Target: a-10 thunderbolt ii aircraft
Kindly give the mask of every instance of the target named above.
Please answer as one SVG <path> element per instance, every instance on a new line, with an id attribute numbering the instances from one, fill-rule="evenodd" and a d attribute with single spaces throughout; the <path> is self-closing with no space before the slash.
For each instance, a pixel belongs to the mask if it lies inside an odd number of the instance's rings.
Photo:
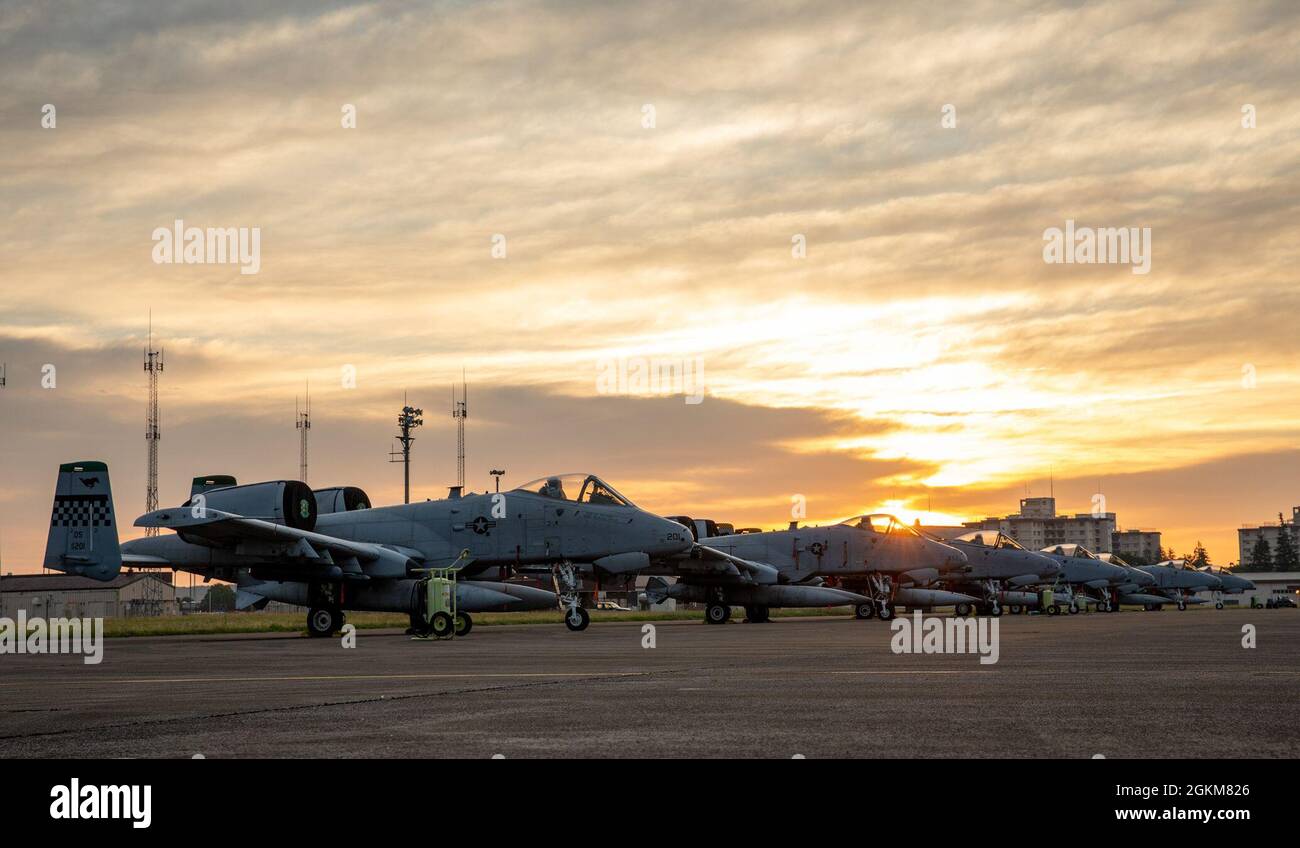
<path id="1" fill-rule="evenodd" d="M 471 612 L 554 608 L 557 594 L 504 579 L 519 567 L 543 565 L 612 573 L 640 568 L 657 558 L 689 550 L 693 541 L 680 525 L 639 509 L 594 475 L 549 478 L 506 493 L 474 495 L 385 507 L 372 507 L 362 491 L 353 487 L 312 490 L 299 480 L 237 485 L 232 477 L 196 478 L 190 499 L 180 506 L 148 513 L 135 521 L 136 526 L 172 530 L 176 533 L 132 540 L 119 546 L 107 466 L 101 462 L 74 462 L 60 466 L 44 567 L 110 581 L 123 564 L 173 569 L 237 583 L 239 605 L 259 607 L 273 600 L 308 606 L 308 632 L 314 636 L 326 636 L 342 627 L 344 610 L 394 611 L 409 614 L 415 628 L 421 621 L 418 569 L 462 563 L 456 581 L 459 632 L 468 632 Z M 570 629 L 585 629 L 589 616 L 572 593 L 564 617 Z M 564 489 L 564 480 L 577 481 L 570 492 Z"/>
<path id="2" fill-rule="evenodd" d="M 1137 568 L 1155 578 L 1155 584 L 1148 593 L 1166 598 L 1165 603 L 1173 603 L 1181 612 L 1189 604 L 1207 603 L 1204 599 L 1196 597 L 1196 593 L 1202 591 L 1219 592 L 1223 586 L 1222 580 L 1214 574 L 1206 571 L 1199 571 L 1190 567 L 1183 560 L 1167 560 L 1153 565 L 1137 566 Z M 1147 609 L 1158 609 L 1160 605 L 1151 605 Z M 1222 603 L 1218 600 L 1215 607 L 1222 608 Z"/>
<path id="3" fill-rule="evenodd" d="M 652 578 L 645 594 L 653 603 L 668 598 L 706 603 L 705 620 L 713 625 L 727 622 L 732 605 L 744 606 L 749 622 L 765 622 L 772 607 L 800 607 L 854 605 L 857 617 L 891 619 L 897 604 L 928 607 L 976 600 L 969 596 L 928 587 L 944 575 L 966 567 L 966 556 L 955 548 L 922 536 L 890 515 L 868 515 L 834 525 L 794 527 L 786 530 L 715 535 L 701 534 L 700 528 L 716 526 L 711 522 L 677 518 L 697 536 L 697 543 L 690 553 L 667 560 L 668 573 L 678 578 L 673 585 L 658 577 Z M 827 580 L 836 581 L 842 589 L 823 585 Z"/>
<path id="4" fill-rule="evenodd" d="M 1128 581 L 1112 588 L 1115 598 L 1110 611 L 1118 611 L 1119 604 L 1142 605 L 1146 610 L 1157 609 L 1162 605 L 1171 602 L 1167 596 L 1152 593 L 1158 582 L 1154 576 L 1126 562 L 1120 555 L 1113 553 L 1100 553 L 1097 557 L 1104 561 L 1124 568 L 1128 576 Z"/>
<path id="5" fill-rule="evenodd" d="M 1096 604 L 1099 610 L 1112 610 L 1113 594 L 1111 590 L 1133 580 L 1122 566 L 1105 562 L 1081 545 L 1070 543 L 1043 548 L 1041 552 L 1052 558 L 1062 568 L 1053 587 L 1053 602 L 1046 611 L 1050 614 L 1059 614 L 1063 602 L 1070 614 L 1075 614 L 1089 603 Z M 1089 595 L 1089 589 L 1096 594 Z"/>
<path id="6" fill-rule="evenodd" d="M 924 532 L 967 554 L 968 568 L 944 577 L 945 588 L 977 596 L 982 600 L 973 607 L 969 602 L 957 603 L 955 609 L 956 615 L 969 615 L 973 610 L 983 615 L 1000 616 L 1005 608 L 1016 614 L 1039 605 L 1041 597 L 1032 587 L 1053 582 L 1061 569 L 1055 560 L 1045 554 L 1028 551 L 1013 539 L 997 530 L 979 530 L 960 532 L 955 529 L 947 530 L 920 528 Z"/>
<path id="7" fill-rule="evenodd" d="M 1222 596 L 1228 594 L 1243 594 L 1248 591 L 1257 589 L 1256 585 L 1251 581 L 1227 570 L 1208 565 L 1195 570 L 1207 573 L 1219 579 L 1221 587 L 1212 594 L 1216 610 L 1224 607 Z"/>

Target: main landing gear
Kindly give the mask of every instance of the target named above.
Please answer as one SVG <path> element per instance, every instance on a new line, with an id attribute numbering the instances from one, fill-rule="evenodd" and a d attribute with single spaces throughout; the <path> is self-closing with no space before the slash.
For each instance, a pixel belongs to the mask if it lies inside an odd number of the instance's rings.
<path id="1" fill-rule="evenodd" d="M 307 626 L 309 637 L 322 638 L 331 636 L 343 627 L 346 620 L 342 611 L 343 587 L 338 583 L 323 582 L 309 584 L 309 609 L 307 617 Z"/>
<path id="2" fill-rule="evenodd" d="M 309 611 L 307 618 L 308 633 L 310 637 L 321 638 L 328 637 L 339 631 L 346 622 L 345 614 L 336 606 L 314 606 Z"/>
<path id="3" fill-rule="evenodd" d="M 730 620 L 731 614 L 731 606 L 716 600 L 711 600 L 706 604 L 705 613 L 705 620 L 707 624 L 716 625 L 726 624 Z"/>
<path id="4" fill-rule="evenodd" d="M 770 607 L 759 605 L 751 605 L 745 607 L 747 623 L 768 623 L 770 620 Z"/>

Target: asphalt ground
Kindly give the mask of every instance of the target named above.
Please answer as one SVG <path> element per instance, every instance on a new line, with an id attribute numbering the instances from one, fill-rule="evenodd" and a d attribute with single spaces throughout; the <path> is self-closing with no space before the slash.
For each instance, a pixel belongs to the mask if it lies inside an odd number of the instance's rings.
<path id="1" fill-rule="evenodd" d="M 556 625 L 482 627 L 455 641 L 415 641 L 397 631 L 358 631 L 354 647 L 292 634 L 124 638 L 107 640 L 99 666 L 70 655 L 0 655 L 0 757 L 493 757 L 996 757 L 1295 757 L 1300 750 L 1300 614 L 1293 610 L 1164 611 L 1066 616 L 1005 616 L 999 620 L 999 661 L 983 665 L 976 654 L 895 654 L 888 624 L 844 618 L 788 618 L 764 624 L 656 622 L 653 648 L 646 648 L 642 623 L 598 623 L 578 634 Z M 1256 648 L 1243 647 L 1243 625 L 1255 625 Z"/>

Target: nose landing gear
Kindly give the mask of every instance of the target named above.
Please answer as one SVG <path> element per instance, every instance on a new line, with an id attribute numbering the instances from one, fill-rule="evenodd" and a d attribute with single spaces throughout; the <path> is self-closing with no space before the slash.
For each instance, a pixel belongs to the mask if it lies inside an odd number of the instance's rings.
<path id="1" fill-rule="evenodd" d="M 590 614 L 581 604 L 581 596 L 579 592 L 576 570 L 571 562 L 566 561 L 554 566 L 553 581 L 560 603 L 560 607 L 564 614 L 564 622 L 567 629 L 572 632 L 584 631 L 590 623 Z"/>

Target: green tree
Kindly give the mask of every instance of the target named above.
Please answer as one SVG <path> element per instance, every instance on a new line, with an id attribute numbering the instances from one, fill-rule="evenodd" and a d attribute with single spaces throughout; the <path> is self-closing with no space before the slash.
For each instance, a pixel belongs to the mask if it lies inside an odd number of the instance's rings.
<path id="1" fill-rule="evenodd" d="M 201 606 L 205 610 L 213 612 L 227 612 L 234 609 L 235 601 L 235 592 L 228 586 L 221 583 L 211 586 Z"/>
<path id="2" fill-rule="evenodd" d="M 1192 554 L 1187 559 L 1190 566 L 1198 569 L 1211 564 L 1209 555 L 1202 543 L 1198 540 Z"/>
<path id="3" fill-rule="evenodd" d="M 1266 539 L 1261 537 L 1257 540 L 1252 549 L 1250 559 L 1250 571 L 1265 572 L 1274 570 L 1272 551 Z"/>
<path id="4" fill-rule="evenodd" d="M 1279 572 L 1300 570 L 1300 557 L 1297 553 L 1295 542 L 1291 532 L 1293 528 L 1280 521 L 1280 525 L 1276 548 L 1273 559 L 1273 570 Z"/>

